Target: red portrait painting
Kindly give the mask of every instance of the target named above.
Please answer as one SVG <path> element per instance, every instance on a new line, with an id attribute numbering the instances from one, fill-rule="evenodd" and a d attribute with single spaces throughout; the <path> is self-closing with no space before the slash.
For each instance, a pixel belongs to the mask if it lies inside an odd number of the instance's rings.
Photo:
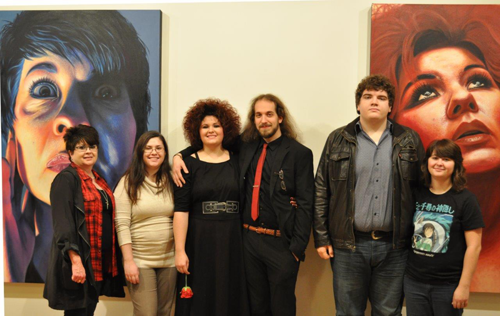
<path id="1" fill-rule="evenodd" d="M 468 189 L 477 196 L 485 223 L 482 242 L 482 250 L 471 290 L 475 292 L 500 292 L 500 265 L 498 261 L 500 252 L 500 59 L 500 6 L 492 5 L 413 5 L 377 4 L 372 6 L 371 43 L 371 73 L 386 75 L 396 87 L 396 97 L 391 116 L 394 120 L 413 129 L 418 132 L 426 148 L 433 139 L 450 138 L 461 147 L 468 180 Z"/>

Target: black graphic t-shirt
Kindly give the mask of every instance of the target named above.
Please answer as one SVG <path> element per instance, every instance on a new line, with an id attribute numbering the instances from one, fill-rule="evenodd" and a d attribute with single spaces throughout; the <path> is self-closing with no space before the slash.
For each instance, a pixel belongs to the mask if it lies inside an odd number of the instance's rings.
<path id="1" fill-rule="evenodd" d="M 422 188 L 416 191 L 416 207 L 413 220 L 414 226 L 414 233 L 412 239 L 412 248 L 409 254 L 406 273 L 414 279 L 431 283 L 455 283 L 459 281 L 462 273 L 464 256 L 466 250 L 465 231 L 484 227 L 481 211 L 475 195 L 466 189 L 460 192 L 451 190 L 441 195 L 434 194 L 427 188 Z"/>

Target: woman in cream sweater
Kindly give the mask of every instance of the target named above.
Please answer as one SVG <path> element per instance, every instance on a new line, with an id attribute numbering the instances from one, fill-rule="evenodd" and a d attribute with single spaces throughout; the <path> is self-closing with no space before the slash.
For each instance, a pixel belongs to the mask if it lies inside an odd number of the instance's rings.
<path id="1" fill-rule="evenodd" d="M 140 137 L 135 148 L 131 165 L 116 187 L 114 194 L 116 202 L 116 213 L 115 222 L 118 239 L 123 255 L 124 267 L 127 284 L 132 300 L 134 308 L 134 315 L 170 315 L 175 293 L 176 275 L 173 235 L 173 211 L 172 182 L 170 174 L 171 167 L 168 162 L 168 148 L 164 137 L 156 131 L 148 131 Z"/>

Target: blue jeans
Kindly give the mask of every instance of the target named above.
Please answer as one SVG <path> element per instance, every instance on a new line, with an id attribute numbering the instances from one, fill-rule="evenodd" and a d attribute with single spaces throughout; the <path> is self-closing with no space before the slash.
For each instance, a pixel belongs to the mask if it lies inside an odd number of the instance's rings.
<path id="1" fill-rule="evenodd" d="M 334 293 L 336 309 L 336 315 L 364 315 L 368 298 L 372 307 L 372 315 L 401 315 L 403 296 L 403 279 L 408 253 L 408 249 L 392 249 L 392 236 L 388 236 L 378 240 L 374 240 L 369 236 L 356 233 L 356 251 L 334 248 L 334 258 L 331 259 L 334 283 Z"/>
<path id="2" fill-rule="evenodd" d="M 458 285 L 457 283 L 451 284 L 439 284 L 439 285 L 420 282 L 406 275 L 404 278 L 404 289 L 406 300 L 407 316 L 414 316 L 426 315 L 431 316 L 458 316 L 463 314 L 463 309 L 456 309 L 452 307 L 453 296 L 454 292 Z"/>

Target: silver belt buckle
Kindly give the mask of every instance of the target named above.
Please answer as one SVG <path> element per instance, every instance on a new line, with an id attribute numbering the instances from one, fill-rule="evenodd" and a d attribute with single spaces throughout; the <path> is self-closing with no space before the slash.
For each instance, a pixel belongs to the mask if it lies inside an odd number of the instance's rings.
<path id="1" fill-rule="evenodd" d="M 224 202 L 212 201 L 204 201 L 206 202 L 202 202 L 202 214 L 207 215 L 218 214 L 222 212 L 233 214 L 239 213 L 239 202 L 237 201 L 228 201 Z"/>
<path id="2" fill-rule="evenodd" d="M 209 215 L 214 214 L 218 214 L 219 212 L 219 210 L 217 208 L 218 201 L 204 201 L 206 202 L 202 202 L 202 214 Z"/>
<path id="3" fill-rule="evenodd" d="M 232 214 L 240 213 L 239 212 L 239 202 L 237 201 L 227 201 L 226 204 L 226 212 Z"/>

